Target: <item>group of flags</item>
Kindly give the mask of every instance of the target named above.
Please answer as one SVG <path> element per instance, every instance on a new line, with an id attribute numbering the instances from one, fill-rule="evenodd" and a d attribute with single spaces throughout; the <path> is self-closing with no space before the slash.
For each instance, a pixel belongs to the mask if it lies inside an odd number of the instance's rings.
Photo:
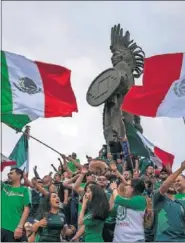
<path id="1" fill-rule="evenodd" d="M 68 117 L 78 110 L 75 96 L 71 86 L 70 77 L 71 71 L 64 67 L 56 65 L 32 61 L 22 56 L 8 52 L 1 51 L 2 100 L 1 108 L 2 114 L 2 122 L 15 129 L 20 130 L 28 123 L 40 117 Z M 127 112 L 141 116 L 156 117 L 160 116 L 173 117 L 185 117 L 185 54 L 181 53 L 167 54 L 150 57 L 145 59 L 143 79 L 143 86 L 133 86 L 124 98 L 121 109 Z M 129 122 L 125 121 L 126 131 L 131 153 L 153 160 L 159 166 L 173 165 L 174 156 L 171 154 L 155 146 Z M 23 133 L 9 157 L 2 156 L 1 171 L 7 166 L 16 166 L 23 169 L 27 174 L 29 169 L 28 156 L 28 136 Z"/>

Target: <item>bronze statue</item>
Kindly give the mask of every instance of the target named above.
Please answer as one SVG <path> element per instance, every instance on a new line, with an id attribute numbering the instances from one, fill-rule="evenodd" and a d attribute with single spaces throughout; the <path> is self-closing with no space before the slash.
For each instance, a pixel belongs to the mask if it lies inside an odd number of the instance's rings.
<path id="1" fill-rule="evenodd" d="M 103 124 L 104 136 L 107 144 L 112 141 L 115 136 L 125 137 L 124 118 L 134 124 L 136 128 L 142 132 L 143 130 L 140 124 L 140 117 L 130 114 L 121 110 L 120 108 L 124 99 L 124 97 L 128 91 L 135 83 L 134 78 L 139 78 L 143 72 L 145 54 L 141 48 L 132 40 L 130 40 L 130 33 L 127 31 L 123 37 L 123 30 L 120 26 L 120 24 L 113 26 L 111 32 L 111 44 L 110 49 L 112 53 L 111 62 L 112 60 L 113 67 L 106 70 L 102 73 L 93 81 L 88 90 L 87 95 L 87 102 L 92 106 L 98 106 L 104 103 L 103 118 Z"/>

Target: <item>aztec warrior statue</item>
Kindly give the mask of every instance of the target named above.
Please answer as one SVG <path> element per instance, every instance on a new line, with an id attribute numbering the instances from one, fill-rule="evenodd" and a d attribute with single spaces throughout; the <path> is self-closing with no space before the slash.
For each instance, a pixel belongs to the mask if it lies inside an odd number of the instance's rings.
<path id="1" fill-rule="evenodd" d="M 123 37 L 123 31 L 119 24 L 112 27 L 111 32 L 111 44 L 110 49 L 112 53 L 111 62 L 112 60 L 113 67 L 106 70 L 99 75 L 91 84 L 87 93 L 87 102 L 92 106 L 98 106 L 104 103 L 103 118 L 103 124 L 104 136 L 107 144 L 114 139 L 112 137 L 118 136 L 125 137 L 124 119 L 130 122 L 142 133 L 143 130 L 140 124 L 140 117 L 124 112 L 120 110 L 121 105 L 126 94 L 131 87 L 131 86 L 135 84 L 134 78 L 139 78 L 143 72 L 145 54 L 141 48 L 132 40 L 130 40 L 130 33 L 127 31 Z"/>

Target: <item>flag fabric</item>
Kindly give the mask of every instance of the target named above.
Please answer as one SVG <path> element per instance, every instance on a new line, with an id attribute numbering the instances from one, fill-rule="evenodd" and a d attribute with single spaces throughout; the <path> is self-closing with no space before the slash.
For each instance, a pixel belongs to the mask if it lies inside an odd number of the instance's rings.
<path id="1" fill-rule="evenodd" d="M 150 159 L 158 168 L 163 168 L 161 167 L 169 165 L 172 167 L 174 159 L 174 155 L 171 154 L 159 148 L 152 143 L 142 134 L 130 123 L 128 121 L 124 120 L 127 138 L 128 140 L 131 153 L 139 156 L 142 157 Z"/>
<path id="2" fill-rule="evenodd" d="M 28 123 L 40 117 L 65 117 L 72 116 L 72 112 L 78 112 L 76 100 L 70 81 L 71 71 L 64 67 L 56 65 L 44 63 L 36 61 L 32 61 L 23 56 L 15 54 L 9 52 L 1 51 L 1 65 L 2 87 L 2 92 L 1 97 L 2 122 L 16 129 L 20 129 Z"/>
<path id="3" fill-rule="evenodd" d="M 176 53 L 174 54 L 167 54 L 150 57 L 145 59 L 143 79 L 143 86 L 133 86 L 130 90 L 125 97 L 121 109 L 133 114 L 151 117 L 174 117 L 178 118 L 185 117 L 185 53 Z"/>
<path id="4" fill-rule="evenodd" d="M 12 168 L 19 168 L 24 171 L 25 174 L 28 174 L 29 170 L 29 156 L 28 136 L 25 134 L 23 134 L 18 141 L 14 148 L 9 157 L 9 159 L 16 161 L 16 166 L 12 166 Z"/>
<path id="5" fill-rule="evenodd" d="M 5 167 L 12 166 L 16 165 L 16 161 L 15 160 L 11 160 L 7 157 L 2 154 L 1 155 L 1 173 L 3 171 Z"/>

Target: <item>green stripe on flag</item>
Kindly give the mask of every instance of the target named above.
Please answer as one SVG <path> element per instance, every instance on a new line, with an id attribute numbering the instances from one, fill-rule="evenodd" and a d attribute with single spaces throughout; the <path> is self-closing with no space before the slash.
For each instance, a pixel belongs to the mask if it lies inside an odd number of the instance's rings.
<path id="1" fill-rule="evenodd" d="M 30 118 L 26 115 L 19 115 L 7 114 L 3 114 L 1 117 L 1 122 L 4 123 L 12 128 L 16 130 L 21 131 L 24 126 L 30 122 L 31 122 Z"/>
<path id="2" fill-rule="evenodd" d="M 1 102 L 1 110 L 2 114 L 7 113 L 13 112 L 12 111 L 12 97 L 11 86 L 9 80 L 8 70 L 7 65 L 5 54 L 2 50 L 1 52 L 1 78 L 2 82 L 1 85 L 2 91 Z"/>
<path id="3" fill-rule="evenodd" d="M 130 123 L 128 121 L 124 120 L 126 131 L 127 138 L 128 140 L 131 153 L 142 157 L 149 158 L 150 158 L 149 150 L 148 149 L 143 142 L 137 133 L 137 129 Z"/>
<path id="4" fill-rule="evenodd" d="M 24 172 L 28 172 L 28 139 L 26 135 L 24 134 L 23 134 L 18 141 L 9 157 L 9 159 L 17 161 L 16 162 L 16 166 L 12 166 L 12 168 L 21 168 L 23 170 L 25 167 L 26 171 Z M 24 164 L 25 162 L 25 166 Z"/>
<path id="5" fill-rule="evenodd" d="M 1 86 L 1 115 L 1 122 L 2 122 L 11 127 L 15 129 L 21 130 L 27 123 L 31 122 L 31 120 L 28 115 L 18 114 L 14 115 L 13 112 L 13 104 L 11 86 L 9 80 L 9 76 L 7 64 L 6 60 L 6 56 L 4 51 L 1 51 L 1 81 L 2 79 Z"/>

